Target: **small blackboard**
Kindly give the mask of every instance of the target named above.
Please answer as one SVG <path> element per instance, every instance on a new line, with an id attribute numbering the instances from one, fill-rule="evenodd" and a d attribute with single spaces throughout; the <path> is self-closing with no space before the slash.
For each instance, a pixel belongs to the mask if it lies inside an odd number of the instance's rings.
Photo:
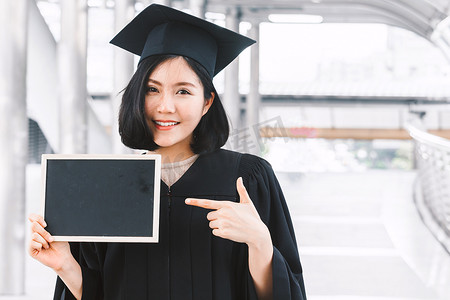
<path id="1" fill-rule="evenodd" d="M 159 230 L 159 213 L 161 158 L 157 155 L 67 155 L 49 154 L 42 156 L 43 206 L 43 215 L 47 225 L 46 230 L 52 234 L 56 241 L 113 242 L 142 242 L 157 243 Z"/>

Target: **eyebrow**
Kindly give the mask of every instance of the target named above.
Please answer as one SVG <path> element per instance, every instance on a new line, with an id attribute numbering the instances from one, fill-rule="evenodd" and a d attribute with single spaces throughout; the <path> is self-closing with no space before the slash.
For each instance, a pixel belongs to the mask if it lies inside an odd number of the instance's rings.
<path id="1" fill-rule="evenodd" d="M 178 82 L 174 85 L 177 86 L 186 86 L 197 87 L 196 85 L 190 82 Z M 162 86 L 162 83 L 156 80 L 150 78 L 148 81 L 148 83 L 154 83 L 154 84 Z"/>

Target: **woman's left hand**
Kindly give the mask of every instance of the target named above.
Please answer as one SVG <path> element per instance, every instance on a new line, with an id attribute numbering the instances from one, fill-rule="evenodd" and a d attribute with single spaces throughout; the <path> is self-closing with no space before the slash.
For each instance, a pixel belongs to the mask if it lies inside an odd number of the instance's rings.
<path id="1" fill-rule="evenodd" d="M 271 244 L 271 239 L 269 231 L 267 227 L 262 221 L 246 190 L 241 177 L 237 181 L 237 188 L 240 198 L 240 202 L 224 201 L 218 201 L 205 199 L 187 198 L 185 201 L 186 204 L 212 210 L 207 216 L 208 220 L 210 221 L 209 226 L 213 229 L 212 233 L 216 236 L 238 242 L 245 243 L 249 246 L 260 247 L 264 244 L 270 242 Z"/>

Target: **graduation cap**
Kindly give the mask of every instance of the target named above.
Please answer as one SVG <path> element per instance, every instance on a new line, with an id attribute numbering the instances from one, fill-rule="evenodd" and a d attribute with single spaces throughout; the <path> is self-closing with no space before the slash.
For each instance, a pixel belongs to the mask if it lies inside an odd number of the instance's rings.
<path id="1" fill-rule="evenodd" d="M 109 42 L 141 57 L 139 62 L 150 56 L 161 54 L 171 54 L 185 56 L 194 59 L 204 67 L 212 78 L 230 63 L 246 48 L 256 41 L 207 21 L 166 6 L 155 4 L 151 4 L 138 15 Z"/>

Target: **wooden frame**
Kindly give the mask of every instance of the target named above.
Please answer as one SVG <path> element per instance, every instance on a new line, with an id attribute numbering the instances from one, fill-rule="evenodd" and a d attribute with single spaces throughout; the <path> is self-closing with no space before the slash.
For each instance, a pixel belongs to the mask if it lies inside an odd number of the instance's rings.
<path id="1" fill-rule="evenodd" d="M 42 214 L 48 225 L 47 229 L 57 241 L 106 242 L 138 242 L 157 243 L 159 236 L 160 183 L 161 169 L 161 155 L 90 155 L 86 154 L 74 155 L 47 154 L 42 156 Z"/>

